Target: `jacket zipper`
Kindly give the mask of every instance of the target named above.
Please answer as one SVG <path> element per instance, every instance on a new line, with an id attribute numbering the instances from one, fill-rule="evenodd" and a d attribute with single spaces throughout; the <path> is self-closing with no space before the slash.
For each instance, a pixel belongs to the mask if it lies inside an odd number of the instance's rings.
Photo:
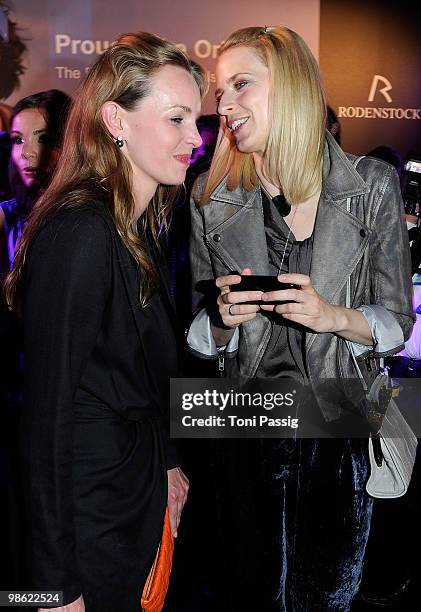
<path id="1" fill-rule="evenodd" d="M 217 347 L 218 355 L 217 360 L 218 358 L 218 377 L 224 377 L 225 367 L 225 358 L 226 348 L 221 347 Z M 229 270 L 230 268 L 220 255 L 213 249 L 211 244 L 208 240 L 206 235 L 203 235 L 203 240 L 206 246 L 210 252 L 214 254 L 223 265 Z"/>
<path id="2" fill-rule="evenodd" d="M 218 354 L 218 373 L 219 377 L 223 377 L 224 376 L 225 366 L 225 348 L 217 348 Z"/>
<path id="3" fill-rule="evenodd" d="M 368 372 L 371 372 L 372 370 L 371 362 L 374 358 L 373 354 L 370 352 L 365 359 L 366 364 L 366 368 Z"/>

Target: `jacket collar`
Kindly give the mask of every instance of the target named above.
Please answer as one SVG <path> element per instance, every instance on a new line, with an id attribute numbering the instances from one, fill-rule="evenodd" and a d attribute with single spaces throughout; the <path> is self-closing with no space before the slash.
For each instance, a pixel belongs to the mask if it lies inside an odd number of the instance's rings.
<path id="1" fill-rule="evenodd" d="M 345 200 L 349 197 L 361 195 L 369 192 L 369 187 L 356 170 L 353 164 L 348 157 L 342 150 L 329 132 L 326 132 L 326 138 L 324 151 L 322 195 L 328 201 L 334 201 Z"/>
<path id="2" fill-rule="evenodd" d="M 354 167 L 352 163 L 336 142 L 330 133 L 326 131 L 326 137 L 323 162 L 323 174 L 322 197 L 327 201 L 335 201 L 346 200 L 346 198 L 363 194 L 368 193 L 369 188 Z M 246 207 L 251 207 L 259 187 L 255 187 L 252 191 L 247 192 L 240 186 L 233 190 L 228 190 L 226 183 L 226 178 L 215 188 L 210 199 L 214 200 Z"/>
<path id="3" fill-rule="evenodd" d="M 240 186 L 239 186 L 234 190 L 229 190 L 226 185 L 227 181 L 227 177 L 225 177 L 221 183 L 216 187 L 211 196 L 211 200 L 214 200 L 246 207 L 250 207 L 253 205 L 254 199 L 259 190 L 259 186 L 256 186 L 252 191 L 247 191 Z"/>

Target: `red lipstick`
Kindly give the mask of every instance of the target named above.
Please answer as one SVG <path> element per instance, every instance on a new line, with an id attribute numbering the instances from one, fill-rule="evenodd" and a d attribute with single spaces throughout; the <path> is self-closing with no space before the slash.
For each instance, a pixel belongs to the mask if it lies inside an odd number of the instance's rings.
<path id="1" fill-rule="evenodd" d="M 187 166 L 190 164 L 191 159 L 190 155 L 174 155 L 174 158 L 181 163 Z"/>

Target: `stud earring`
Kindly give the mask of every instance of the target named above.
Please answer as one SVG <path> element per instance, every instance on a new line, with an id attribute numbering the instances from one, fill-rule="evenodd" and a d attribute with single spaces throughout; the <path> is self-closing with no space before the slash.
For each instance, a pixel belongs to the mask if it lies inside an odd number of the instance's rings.
<path id="1" fill-rule="evenodd" d="M 118 135 L 115 139 L 114 141 L 116 145 L 120 148 L 122 148 L 124 144 L 123 136 L 122 135 Z"/>

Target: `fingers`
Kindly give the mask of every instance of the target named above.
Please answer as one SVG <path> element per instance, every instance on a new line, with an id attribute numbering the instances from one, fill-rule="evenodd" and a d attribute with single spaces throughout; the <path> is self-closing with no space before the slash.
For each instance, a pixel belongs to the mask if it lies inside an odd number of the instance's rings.
<path id="1" fill-rule="evenodd" d="M 181 468 L 176 468 L 180 477 L 182 485 L 182 503 L 183 507 L 184 505 L 187 500 L 188 493 L 190 484 L 189 485 L 189 480 Z"/>
<path id="2" fill-rule="evenodd" d="M 315 317 L 319 316 L 321 311 L 320 306 L 320 300 L 303 292 L 302 296 L 296 296 L 301 299 L 292 302 L 276 304 L 274 308 L 275 312 L 289 318 L 293 315 L 301 315 L 307 317 Z M 288 291 L 274 292 L 272 293 L 287 294 L 296 291 L 298 294 L 300 290 L 286 290 Z"/>
<path id="3" fill-rule="evenodd" d="M 298 285 L 302 288 L 305 288 L 311 286 L 311 281 L 309 276 L 304 274 L 296 273 L 284 273 L 278 276 L 278 281 L 286 283 L 290 283 Z"/>
<path id="4" fill-rule="evenodd" d="M 174 468 L 167 471 L 168 479 L 168 505 L 171 530 L 174 537 L 177 537 L 181 517 L 181 513 L 187 499 L 189 484 L 188 479 L 180 468 Z"/>
<path id="5" fill-rule="evenodd" d="M 255 313 L 259 311 L 259 304 L 237 303 L 229 303 L 228 306 L 228 314 L 231 316 L 240 316 Z M 256 297 L 251 299 L 258 300 L 261 298 Z"/>
<path id="6" fill-rule="evenodd" d="M 295 302 L 284 304 L 277 304 L 274 311 L 279 314 L 285 319 L 301 325 L 316 332 L 335 331 L 335 323 L 336 307 L 331 305 L 318 295 L 313 289 L 311 293 L 304 292 L 306 298 L 299 302 Z"/>
<path id="7" fill-rule="evenodd" d="M 221 289 L 225 287 L 228 287 L 234 284 L 237 284 L 241 282 L 241 276 L 238 274 L 227 275 L 218 277 L 215 282 L 216 286 Z M 251 275 L 253 271 L 249 268 L 245 268 L 241 271 L 241 275 Z"/>
<path id="8" fill-rule="evenodd" d="M 243 323 L 253 319 L 259 310 L 259 304 L 249 304 L 246 302 L 260 302 L 263 292 L 259 291 L 233 291 L 229 289 L 242 281 L 240 275 L 251 275 L 253 271 L 249 268 L 244 268 L 240 274 L 234 274 L 219 277 L 215 280 L 216 285 L 220 290 L 220 294 L 217 299 L 217 303 L 222 321 L 228 327 L 234 328 Z"/>
<path id="9" fill-rule="evenodd" d="M 278 281 L 299 286 L 298 290 L 293 288 L 263 293 L 261 310 L 272 311 L 275 309 L 278 313 L 282 314 L 285 312 L 302 312 L 301 307 L 296 310 L 288 310 L 279 309 L 281 304 L 269 307 L 264 304 L 266 302 L 282 302 L 305 303 L 308 299 L 309 295 L 317 295 L 311 284 L 309 276 L 297 273 L 289 273 L 287 274 L 282 274 L 278 276 Z"/>
<path id="10" fill-rule="evenodd" d="M 306 294 L 303 290 L 299 289 L 283 289 L 283 290 L 267 292 L 262 294 L 262 298 L 261 298 L 263 302 L 268 301 L 277 301 L 281 302 L 286 301 L 300 302 L 304 302 L 307 298 Z"/>
<path id="11" fill-rule="evenodd" d="M 168 501 L 169 518 L 170 524 L 171 532 L 174 538 L 176 538 L 178 534 L 178 525 L 177 516 L 178 514 L 177 507 L 176 503 L 173 503 L 169 496 Z"/>
<path id="12" fill-rule="evenodd" d="M 298 314 L 310 316 L 315 316 L 318 314 L 317 310 L 315 306 L 306 302 L 304 303 L 295 303 L 279 304 L 275 305 L 275 311 L 279 314 Z"/>
<path id="13" fill-rule="evenodd" d="M 259 304 L 239 304 L 232 300 L 239 299 L 250 294 L 252 300 L 259 300 L 261 296 L 261 292 L 240 292 L 236 294 L 229 292 L 226 294 L 220 295 L 217 300 L 220 316 L 225 326 L 232 328 L 236 327 L 243 323 L 253 319 L 259 310 Z M 241 298 L 237 298 L 238 294 Z M 228 299 L 232 301 L 229 302 Z"/>
<path id="14" fill-rule="evenodd" d="M 227 309 L 227 315 L 231 317 L 235 317 L 247 315 L 250 315 L 259 311 L 259 304 L 239 304 L 231 303 L 233 304 L 228 304 Z"/>
<path id="15" fill-rule="evenodd" d="M 269 304 L 261 304 L 259 309 L 266 311 L 274 311 L 279 314 L 283 315 L 300 314 L 304 314 L 307 316 L 314 316 L 317 314 L 316 309 L 312 309 L 306 301 L 301 303 L 291 303 Z M 279 298 L 274 298 L 274 300 L 277 299 L 279 300 Z"/>
<path id="16" fill-rule="evenodd" d="M 261 291 L 229 291 L 221 294 L 217 301 L 222 305 L 228 305 L 228 307 L 232 304 L 238 304 L 243 302 L 258 301 L 262 300 L 263 292 Z"/>
<path id="17" fill-rule="evenodd" d="M 260 310 L 268 312 L 273 312 L 275 309 L 275 305 L 273 304 L 262 304 L 264 303 L 260 304 Z"/>
<path id="18" fill-rule="evenodd" d="M 85 612 L 85 607 L 84 602 L 82 594 L 78 599 L 71 603 L 64 606 L 53 608 L 58 612 Z M 52 608 L 38 608 L 37 612 L 49 612 Z"/>
<path id="19" fill-rule="evenodd" d="M 241 276 L 239 275 L 224 275 L 226 276 L 221 276 L 216 278 L 215 282 L 216 286 L 220 289 L 231 286 L 231 285 L 240 283 L 241 281 Z"/>

